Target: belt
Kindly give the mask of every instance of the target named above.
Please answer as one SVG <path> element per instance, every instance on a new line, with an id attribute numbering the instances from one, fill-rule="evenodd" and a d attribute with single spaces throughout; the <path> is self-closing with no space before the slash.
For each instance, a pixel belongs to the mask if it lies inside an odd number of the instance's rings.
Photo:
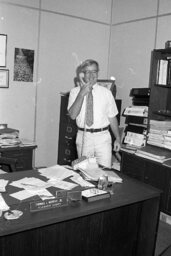
<path id="1" fill-rule="evenodd" d="M 92 128 L 88 129 L 86 128 L 82 128 L 78 127 L 78 130 L 89 132 L 91 133 L 100 132 L 104 131 L 109 129 L 109 126 L 106 126 L 108 127 L 94 129 Z"/>

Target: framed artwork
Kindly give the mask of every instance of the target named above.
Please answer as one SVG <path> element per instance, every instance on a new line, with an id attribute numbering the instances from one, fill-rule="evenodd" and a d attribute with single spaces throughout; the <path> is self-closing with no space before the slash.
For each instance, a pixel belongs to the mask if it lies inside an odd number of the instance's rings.
<path id="1" fill-rule="evenodd" d="M 0 69 L 0 88 L 9 88 L 9 70 L 7 69 Z"/>
<path id="2" fill-rule="evenodd" d="M 0 67 L 6 67 L 6 61 L 7 45 L 7 35 L 3 34 L 0 34 Z"/>
<path id="3" fill-rule="evenodd" d="M 105 79 L 107 80 L 103 79 L 101 79 L 97 81 L 99 85 L 103 86 L 109 89 L 109 91 L 110 89 L 114 97 L 116 97 L 116 89 L 115 80 Z"/>

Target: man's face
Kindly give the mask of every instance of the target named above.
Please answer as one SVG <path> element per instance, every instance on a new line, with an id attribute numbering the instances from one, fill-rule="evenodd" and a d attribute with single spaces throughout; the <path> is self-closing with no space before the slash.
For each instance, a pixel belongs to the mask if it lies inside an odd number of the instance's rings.
<path id="1" fill-rule="evenodd" d="M 84 71 L 84 78 L 86 83 L 90 83 L 92 86 L 97 82 L 98 76 L 98 70 L 96 65 L 94 64 L 90 66 L 87 66 Z"/>

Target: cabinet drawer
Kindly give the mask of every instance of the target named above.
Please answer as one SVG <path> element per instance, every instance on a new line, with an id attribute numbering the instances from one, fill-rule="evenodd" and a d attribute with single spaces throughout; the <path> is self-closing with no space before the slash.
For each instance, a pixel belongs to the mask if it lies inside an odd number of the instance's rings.
<path id="1" fill-rule="evenodd" d="M 61 137 L 66 137 L 71 139 L 75 139 L 76 133 L 77 133 L 77 129 L 76 126 L 72 125 L 73 124 L 63 122 L 60 127 L 60 137 L 63 136 Z"/>
<path id="2" fill-rule="evenodd" d="M 32 165 L 32 156 L 33 150 L 31 149 L 29 150 L 14 150 L 6 151 L 2 153 L 2 156 L 6 157 L 13 158 L 17 159 L 16 168 L 17 171 L 27 170 L 31 170 L 33 168 Z"/>
<path id="3" fill-rule="evenodd" d="M 143 181 L 144 177 L 145 164 L 143 160 L 140 158 L 138 158 L 134 155 L 123 152 L 122 157 L 121 171 L 125 174 L 133 178 L 137 179 L 141 181 Z"/>
<path id="4" fill-rule="evenodd" d="M 58 153 L 58 164 L 65 165 L 63 164 L 70 165 L 71 165 L 71 162 L 77 158 L 77 154 L 76 149 L 75 147 L 65 146 L 66 145 L 61 145 Z"/>

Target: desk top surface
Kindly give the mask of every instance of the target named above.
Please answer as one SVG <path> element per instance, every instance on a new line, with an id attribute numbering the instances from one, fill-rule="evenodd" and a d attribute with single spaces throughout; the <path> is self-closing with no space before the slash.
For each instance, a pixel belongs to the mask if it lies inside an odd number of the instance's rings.
<path id="1" fill-rule="evenodd" d="M 123 179 L 123 183 L 115 183 L 113 186 L 113 190 L 114 194 L 109 198 L 92 202 L 87 202 L 82 200 L 74 206 L 69 205 L 58 208 L 54 208 L 37 212 L 30 212 L 29 206 L 31 201 L 32 202 L 35 200 L 40 200 L 41 199 L 37 196 L 24 200 L 22 202 L 10 196 L 11 193 L 17 192 L 22 190 L 18 188 L 10 185 L 10 182 L 26 177 L 34 177 L 39 178 L 45 181 L 48 180 L 44 177 L 40 176 L 39 172 L 34 170 L 35 171 L 25 171 L 3 174 L 0 175 L 0 178 L 10 180 L 6 187 L 6 192 L 2 194 L 5 200 L 10 207 L 11 210 L 16 209 L 23 211 L 23 215 L 19 219 L 15 220 L 5 220 L 3 216 L 0 219 L 0 236 L 6 235 L 31 229 L 51 224 L 73 219 L 76 218 L 89 215 L 95 213 L 104 211 L 120 207 L 139 202 L 160 196 L 160 191 L 152 187 L 130 178 L 120 173 L 119 174 Z M 53 187 L 47 188 L 51 193 L 55 193 L 58 189 Z M 75 190 L 81 189 L 81 187 L 77 187 Z"/>

